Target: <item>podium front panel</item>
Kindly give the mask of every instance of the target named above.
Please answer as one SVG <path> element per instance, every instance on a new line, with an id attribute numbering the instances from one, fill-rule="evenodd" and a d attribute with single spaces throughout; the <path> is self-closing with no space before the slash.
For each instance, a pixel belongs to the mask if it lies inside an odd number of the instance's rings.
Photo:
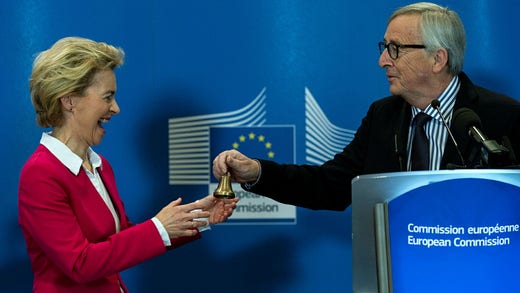
<path id="1" fill-rule="evenodd" d="M 445 170 L 439 171 L 401 172 L 359 176 L 352 181 L 353 195 L 352 211 L 353 219 L 353 292 L 392 292 L 392 287 L 398 292 L 450 292 L 450 290 L 476 288 L 470 283 L 479 278 L 480 288 L 508 288 L 511 283 L 499 281 L 511 277 L 516 267 L 520 267 L 520 232 L 515 230 L 520 223 L 520 172 L 515 170 Z M 382 204 L 387 205 L 387 215 L 388 267 L 384 270 L 378 267 L 376 248 L 376 230 L 375 213 Z M 377 274 L 387 270 L 390 278 L 382 281 Z"/>

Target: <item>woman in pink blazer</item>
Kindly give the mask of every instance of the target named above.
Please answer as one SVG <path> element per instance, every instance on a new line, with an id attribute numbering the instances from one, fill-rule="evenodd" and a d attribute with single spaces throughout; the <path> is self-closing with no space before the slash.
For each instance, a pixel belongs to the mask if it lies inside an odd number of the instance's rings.
<path id="1" fill-rule="evenodd" d="M 106 159 L 93 151 L 91 147 L 100 143 L 105 133 L 104 124 L 121 111 L 115 99 L 116 83 L 114 69 L 123 63 L 124 52 L 119 48 L 103 43 L 81 38 L 63 38 L 35 58 L 30 83 L 31 100 L 36 111 L 38 125 L 52 128 L 51 132 L 43 134 L 38 147 L 25 164 L 21 172 L 19 186 L 19 222 L 26 242 L 34 277 L 33 292 L 127 292 L 119 272 L 200 237 L 200 232 L 211 224 L 221 223 L 229 217 L 236 205 L 236 200 L 218 200 L 211 195 L 192 203 L 181 205 L 181 198 L 170 203 L 151 219 L 136 225 L 129 222 L 123 203 L 118 193 L 113 170 Z"/>

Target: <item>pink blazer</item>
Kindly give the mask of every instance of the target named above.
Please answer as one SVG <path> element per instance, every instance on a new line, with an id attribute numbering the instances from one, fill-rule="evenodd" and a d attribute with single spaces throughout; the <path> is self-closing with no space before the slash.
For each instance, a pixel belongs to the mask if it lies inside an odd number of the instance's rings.
<path id="1" fill-rule="evenodd" d="M 98 170 L 112 200 L 121 224 L 121 231 L 116 234 L 113 216 L 83 170 L 76 176 L 66 167 L 43 145 L 39 145 L 22 169 L 19 184 L 19 222 L 26 242 L 34 277 L 33 292 L 91 292 L 102 293 L 107 292 L 120 293 L 120 287 L 127 291 L 119 272 L 166 252 L 167 250 L 153 222 L 149 220 L 137 225 L 132 225 L 125 212 L 123 204 L 117 190 L 113 171 L 109 163 L 102 156 L 102 167 Z M 199 232 L 196 236 L 172 239 L 172 249 L 200 237 Z"/>

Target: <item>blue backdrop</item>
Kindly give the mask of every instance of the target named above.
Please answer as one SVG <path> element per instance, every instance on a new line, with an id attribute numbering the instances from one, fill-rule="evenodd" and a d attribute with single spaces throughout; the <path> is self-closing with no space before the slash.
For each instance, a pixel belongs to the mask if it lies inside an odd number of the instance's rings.
<path id="1" fill-rule="evenodd" d="M 170 185 L 168 175 L 168 119 L 233 111 L 246 105 L 265 88 L 267 119 L 270 124 L 295 125 L 296 162 L 306 164 L 305 141 L 305 87 L 309 90 L 329 120 L 342 128 L 355 130 L 371 102 L 388 94 L 388 85 L 384 73 L 377 65 L 379 55 L 377 44 L 383 37 L 388 17 L 395 8 L 411 3 L 407 1 L 302 0 L 298 1 L 263 0 L 177 1 L 154 0 L 146 1 L 56 1 L 19 0 L 2 2 L 0 6 L 0 87 L 3 91 L 3 108 L 0 153 L 3 171 L 0 181 L 2 188 L 0 222 L 0 292 L 29 292 L 33 276 L 17 220 L 17 187 L 20 168 L 38 144 L 42 129 L 37 127 L 28 92 L 28 79 L 34 54 L 47 48 L 59 38 L 74 35 L 107 42 L 122 47 L 127 55 L 125 66 L 117 70 L 118 86 L 117 98 L 122 112 L 107 125 L 107 135 L 96 150 L 108 158 L 115 169 L 120 193 L 133 222 L 140 222 L 156 214 L 160 208 L 178 196 L 191 201 L 206 195 L 209 190 L 186 185 Z M 344 212 L 314 211 L 298 208 L 296 225 L 225 225 L 213 227 L 201 240 L 125 271 L 124 277 L 132 292 L 326 292 L 350 292 L 352 287 L 351 244 L 351 209 Z M 464 70 L 479 85 L 519 98 L 520 88 L 515 71 L 519 69 L 517 29 L 520 25 L 516 3 L 504 0 L 445 0 L 437 2 L 458 11 L 466 27 L 468 45 Z"/>

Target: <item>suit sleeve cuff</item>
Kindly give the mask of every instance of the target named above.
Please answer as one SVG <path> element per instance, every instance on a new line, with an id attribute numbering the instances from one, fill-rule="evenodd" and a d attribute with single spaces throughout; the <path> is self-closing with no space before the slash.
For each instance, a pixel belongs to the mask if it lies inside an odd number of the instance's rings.
<path id="1" fill-rule="evenodd" d="M 244 188 L 248 190 L 249 190 L 255 186 L 259 181 L 261 177 L 262 173 L 262 166 L 258 159 L 253 159 L 258 163 L 259 167 L 259 173 L 257 179 L 253 182 L 245 182 L 243 185 Z"/>
<path id="2" fill-rule="evenodd" d="M 207 230 L 211 230 L 211 225 L 210 227 L 209 219 L 207 218 L 197 218 L 193 220 L 205 222 L 205 225 L 197 228 L 199 232 L 202 232 Z M 196 212 L 203 211 L 200 209 L 195 209 L 190 212 Z M 199 200 L 195 201 L 198 202 Z"/>

